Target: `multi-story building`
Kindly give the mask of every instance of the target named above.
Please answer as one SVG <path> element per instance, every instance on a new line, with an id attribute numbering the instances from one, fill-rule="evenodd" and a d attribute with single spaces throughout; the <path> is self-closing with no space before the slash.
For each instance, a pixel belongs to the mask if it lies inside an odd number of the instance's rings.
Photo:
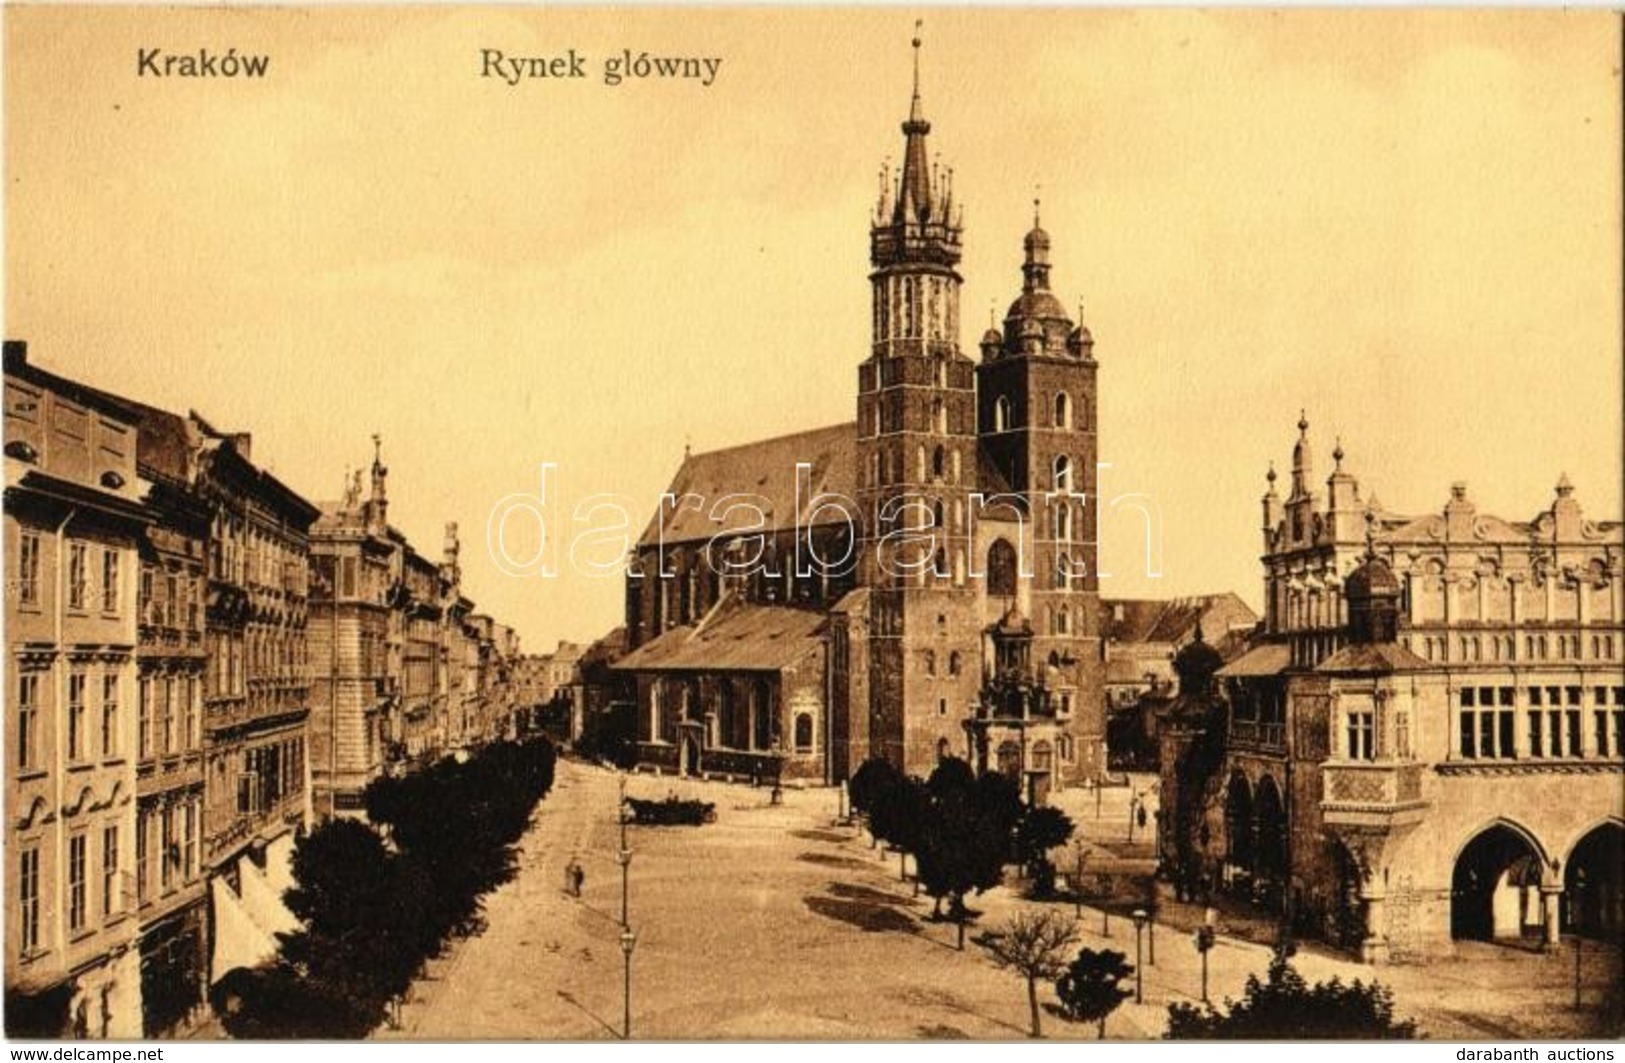
<path id="1" fill-rule="evenodd" d="M 143 1034 L 139 926 L 133 870 L 136 866 L 138 641 L 136 581 L 148 522 L 137 467 L 138 410 L 29 363 L 25 344 L 7 341 L 4 351 L 5 401 L 6 695 L 6 1024 L 9 1035 L 135 1038 Z"/>
<path id="2" fill-rule="evenodd" d="M 291 882 L 293 831 L 310 820 L 307 753 L 311 667 L 306 636 L 310 529 L 320 510 L 251 460 L 251 440 L 247 433 L 223 434 L 194 413 L 190 419 L 198 441 L 192 489 L 210 513 L 205 620 L 206 669 L 204 686 L 205 800 L 202 862 L 209 879 L 213 921 L 211 981 L 237 966 L 250 966 L 276 951 L 275 934 L 295 925 L 279 899 Z"/>
<path id="3" fill-rule="evenodd" d="M 636 681 L 640 754 L 646 763 L 680 771 L 843 779 L 869 754 L 883 755 L 912 772 L 926 772 L 945 753 L 968 754 L 984 768 L 996 763 L 1036 792 L 1102 772 L 1104 731 L 1096 551 L 1096 363 L 1090 330 L 1072 321 L 1051 288 L 1050 238 L 1036 222 L 1025 238 L 1021 288 L 999 328 L 983 335 L 978 363 L 960 349 L 961 224 L 949 173 L 932 164 L 919 85 L 917 69 L 899 174 L 885 177 L 870 229 L 871 343 L 858 371 L 856 421 L 720 451 L 685 455 L 663 507 L 638 543 L 627 586 L 627 655 L 613 667 Z M 1008 700 L 988 686 L 1006 659 L 995 652 L 995 635 L 1011 620 L 1031 633 L 1019 665 L 1032 696 L 1022 712 L 1044 718 L 1044 737 L 1032 739 L 1039 721 L 1003 717 Z"/>
<path id="4" fill-rule="evenodd" d="M 1553 501 L 1527 521 L 1480 514 L 1460 483 L 1439 512 L 1408 517 L 1363 498 L 1338 446 L 1324 499 L 1315 489 L 1307 421 L 1300 421 L 1288 498 L 1277 495 L 1273 469 L 1263 502 L 1266 609 L 1263 636 L 1247 653 L 1218 671 L 1222 709 L 1184 735 L 1183 770 L 1166 771 L 1164 806 L 1185 809 L 1164 824 L 1164 858 L 1313 931 L 1347 942 L 1373 961 L 1439 953 L 1460 939 L 1555 941 L 1563 929 L 1618 938 L 1625 919 L 1621 853 L 1625 834 L 1625 746 L 1625 525 L 1586 518 L 1566 476 L 1558 480 Z M 1191 761 L 1188 748 L 1215 750 L 1205 761 Z"/>
<path id="5" fill-rule="evenodd" d="M 383 773 L 398 716 L 400 693 L 397 675 L 390 668 L 389 647 L 394 558 L 399 546 L 387 523 L 386 470 L 379 455 L 374 457 L 369 497 L 362 499 L 359 469 L 339 502 L 326 504 L 310 531 L 311 581 L 307 630 L 312 672 L 309 754 L 314 811 L 321 817 L 360 812 L 365 786 Z"/>
<path id="6" fill-rule="evenodd" d="M 201 849 L 205 801 L 203 694 L 207 662 L 204 645 L 208 547 L 212 514 L 190 490 L 198 440 L 189 420 L 151 407 L 132 404 L 139 412 L 137 455 L 144 501 L 152 518 L 142 543 L 138 594 L 137 815 L 133 845 L 135 899 L 140 922 L 145 1032 L 155 1035 L 176 1027 L 204 1002 L 208 983 L 209 918 Z"/>

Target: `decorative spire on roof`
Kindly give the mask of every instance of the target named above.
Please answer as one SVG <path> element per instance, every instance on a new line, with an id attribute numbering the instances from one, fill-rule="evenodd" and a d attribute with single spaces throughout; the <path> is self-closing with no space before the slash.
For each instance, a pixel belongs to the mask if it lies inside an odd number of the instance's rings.
<path id="1" fill-rule="evenodd" d="M 1555 490 L 1558 497 L 1565 498 L 1571 497 L 1575 489 L 1566 472 L 1561 473 Z"/>
<path id="2" fill-rule="evenodd" d="M 1298 423 L 1299 437 L 1293 449 L 1292 494 L 1296 499 L 1311 495 L 1312 467 L 1312 453 L 1307 433 L 1309 426 L 1305 410 L 1301 410 Z"/>
<path id="3" fill-rule="evenodd" d="M 924 118 L 920 90 L 920 57 L 922 20 L 916 20 L 915 35 L 912 41 L 913 53 L 913 88 L 909 116 L 902 126 L 906 139 L 903 167 L 899 182 L 898 199 L 894 221 L 910 220 L 924 222 L 932 217 L 934 208 L 931 177 L 927 162 L 925 138 L 930 131 L 930 123 Z"/>

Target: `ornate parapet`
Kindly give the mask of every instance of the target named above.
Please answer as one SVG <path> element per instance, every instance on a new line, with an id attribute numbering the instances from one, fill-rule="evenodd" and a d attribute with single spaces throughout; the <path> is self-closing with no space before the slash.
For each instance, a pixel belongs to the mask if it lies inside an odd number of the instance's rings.
<path id="1" fill-rule="evenodd" d="M 1422 820 L 1428 806 L 1422 795 L 1422 765 L 1417 763 L 1369 762 L 1327 763 L 1323 768 L 1323 796 L 1321 807 L 1323 822 L 1330 828 L 1347 827 L 1367 829 L 1381 829 L 1410 826 Z"/>

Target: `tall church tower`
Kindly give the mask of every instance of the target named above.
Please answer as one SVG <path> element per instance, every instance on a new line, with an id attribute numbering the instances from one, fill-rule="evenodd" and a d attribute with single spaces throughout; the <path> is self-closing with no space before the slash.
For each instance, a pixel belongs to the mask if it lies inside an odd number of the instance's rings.
<path id="1" fill-rule="evenodd" d="M 857 479 L 866 528 L 861 550 L 862 584 L 870 588 L 870 747 L 910 772 L 929 772 L 939 754 L 963 752 L 962 718 L 975 701 L 979 679 L 977 591 L 969 577 L 968 497 L 977 488 L 975 366 L 958 348 L 961 220 L 951 192 L 951 171 L 944 173 L 927 156 L 928 121 L 924 117 L 919 86 L 920 40 L 915 36 L 914 87 L 908 118 L 902 125 L 905 141 L 902 168 L 895 178 L 883 169 L 879 201 L 871 229 L 872 338 L 870 355 L 859 367 L 857 422 Z"/>
<path id="2" fill-rule="evenodd" d="M 1104 667 L 1099 615 L 1097 457 L 1097 369 L 1091 332 L 1080 322 L 1075 326 L 1050 288 L 1050 238 L 1040 225 L 1035 201 L 1034 226 L 1025 236 L 1022 291 L 1010 306 L 1001 330 L 990 327 L 982 341 L 978 378 L 980 446 L 993 467 L 1025 505 L 1031 574 L 1024 598 L 1034 635 L 1030 661 L 1043 677 L 1068 740 L 1063 742 L 1058 765 L 1063 780 L 1093 778 L 1104 772 Z"/>

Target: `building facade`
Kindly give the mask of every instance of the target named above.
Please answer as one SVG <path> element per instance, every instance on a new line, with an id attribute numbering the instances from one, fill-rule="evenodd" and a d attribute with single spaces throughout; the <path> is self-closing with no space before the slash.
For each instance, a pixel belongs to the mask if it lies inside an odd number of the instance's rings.
<path id="1" fill-rule="evenodd" d="M 204 638 L 207 658 L 204 683 L 205 807 L 201 827 L 202 865 L 209 880 L 213 929 L 211 982 L 237 966 L 251 966 L 277 950 L 276 934 L 295 926 L 280 897 L 292 883 L 291 860 L 295 829 L 310 824 L 307 735 L 312 674 L 308 643 L 309 530 L 320 510 L 251 460 L 251 438 L 245 433 L 222 433 L 193 413 L 199 444 L 193 490 L 210 513 Z"/>
<path id="2" fill-rule="evenodd" d="M 135 585 L 149 518 L 141 504 L 137 462 L 137 410 L 30 364 L 24 344 L 5 345 L 5 541 L 7 553 L 6 640 L 6 1031 L 13 1035 L 138 1038 L 143 1034 L 139 920 L 132 871 L 136 867 L 138 630 Z"/>
<path id="3" fill-rule="evenodd" d="M 1037 693 L 1020 704 L 1050 722 L 1042 757 L 1029 761 L 1025 742 L 996 762 L 1037 791 L 1097 775 L 1104 769 L 1102 661 L 1096 564 L 1096 370 L 1092 335 L 1069 317 L 1050 287 L 1050 239 L 1037 222 L 1025 238 L 1021 288 L 1002 324 L 982 337 L 980 362 L 960 351 L 961 215 L 948 172 L 932 164 L 919 86 L 916 72 L 899 173 L 886 175 L 870 229 L 871 343 L 859 365 L 855 421 L 706 454 L 688 454 L 636 551 L 627 581 L 627 653 L 613 669 L 636 678 L 640 757 L 666 770 L 843 780 L 869 755 L 885 756 L 911 772 L 928 772 L 942 754 L 975 755 L 980 727 L 1011 703 L 992 691 L 1002 666 L 994 635 L 1011 614 L 1031 632 L 1018 679 Z M 721 628 L 738 637 L 727 653 L 714 633 Z M 714 661 L 696 651 L 709 640 Z"/>
<path id="4" fill-rule="evenodd" d="M 1625 682 L 1622 524 L 1588 519 L 1565 476 L 1548 505 L 1526 521 L 1480 514 L 1460 483 L 1438 513 L 1404 516 L 1362 497 L 1338 446 L 1324 496 L 1316 491 L 1307 421 L 1300 421 L 1288 497 L 1277 494 L 1273 469 L 1263 502 L 1266 611 L 1263 636 L 1246 654 L 1219 670 L 1220 710 L 1206 722 L 1223 740 L 1185 730 L 1183 770 L 1165 771 L 1165 785 L 1185 789 L 1163 833 L 1164 857 L 1308 930 L 1339 940 L 1375 961 L 1437 955 L 1462 940 L 1554 942 L 1566 930 L 1618 939 L 1621 928 Z M 1205 742 L 1213 755 L 1193 765 L 1188 753 Z"/>
<path id="5" fill-rule="evenodd" d="M 203 697 L 207 659 L 204 645 L 208 547 L 212 514 L 189 489 L 199 438 L 188 419 L 139 405 L 138 462 L 144 501 L 152 519 L 142 543 L 138 590 L 137 811 L 134 842 L 134 894 L 140 920 L 144 1026 L 147 1035 L 161 1034 L 185 1021 L 205 1000 L 209 967 L 208 898 L 199 847 L 205 804 Z"/>

